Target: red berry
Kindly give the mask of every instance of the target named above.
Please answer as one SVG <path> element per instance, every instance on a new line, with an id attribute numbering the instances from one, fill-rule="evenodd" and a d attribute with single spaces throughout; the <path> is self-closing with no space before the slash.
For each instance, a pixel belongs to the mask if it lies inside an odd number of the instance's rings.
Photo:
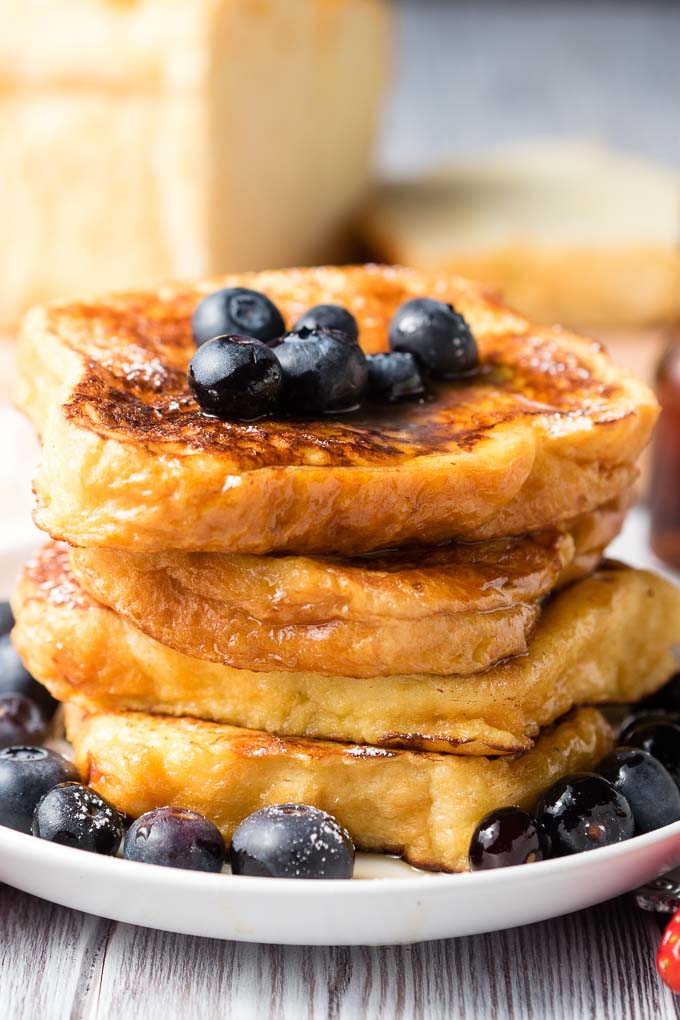
<path id="1" fill-rule="evenodd" d="M 657 955 L 656 965 L 658 973 L 666 985 L 676 994 L 680 994 L 680 909 L 674 915 L 665 930 Z"/>

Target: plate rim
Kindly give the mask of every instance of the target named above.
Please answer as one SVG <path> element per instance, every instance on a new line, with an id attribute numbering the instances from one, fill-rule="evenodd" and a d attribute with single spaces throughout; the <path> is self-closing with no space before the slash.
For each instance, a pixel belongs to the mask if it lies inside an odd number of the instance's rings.
<path id="1" fill-rule="evenodd" d="M 604 865 L 609 860 L 627 856 L 632 848 L 641 850 L 678 839 L 678 850 L 680 854 L 680 820 L 650 832 L 637 835 L 617 843 L 583 852 L 526 864 L 515 865 L 474 872 L 429 872 L 413 868 L 415 875 L 402 877 L 369 877 L 358 879 L 300 879 L 239 876 L 227 872 L 209 873 L 126 860 L 120 857 L 103 855 L 73 847 L 58 844 L 0 825 L 0 848 L 6 840 L 18 850 L 24 847 L 26 859 L 45 855 L 64 865 L 88 864 L 89 868 L 104 871 L 112 866 L 128 868 L 130 877 L 144 878 L 154 885 L 164 885 L 169 880 L 182 880 L 185 884 L 209 887 L 209 883 L 225 883 L 239 891 L 249 890 L 257 895 L 266 895 L 276 890 L 278 894 L 315 896 L 342 891 L 343 896 L 359 896 L 369 887 L 379 887 L 387 895 L 397 892 L 419 892 L 429 887 L 447 891 L 461 881 L 482 887 L 518 879 L 520 875 L 546 879 L 584 868 L 585 860 Z"/>

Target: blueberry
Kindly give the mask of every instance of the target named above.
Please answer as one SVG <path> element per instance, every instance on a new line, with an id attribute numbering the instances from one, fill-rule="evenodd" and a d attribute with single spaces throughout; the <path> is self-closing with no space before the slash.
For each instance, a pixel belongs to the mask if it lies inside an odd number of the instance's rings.
<path id="1" fill-rule="evenodd" d="M 680 724 L 680 714 L 671 712 L 658 708 L 642 708 L 638 705 L 634 714 L 627 714 L 624 719 L 619 736 L 618 743 L 623 744 L 627 743 L 628 734 L 635 731 L 643 722 L 646 726 L 651 723 L 668 724 Z"/>
<path id="2" fill-rule="evenodd" d="M 9 602 L 0 602 L 0 635 L 8 634 L 14 626 L 14 616 Z"/>
<path id="3" fill-rule="evenodd" d="M 258 340 L 240 336 L 220 336 L 202 345 L 194 356 L 189 367 L 188 382 L 200 406 L 207 412 L 226 420 L 253 420 L 274 409 L 282 384 L 282 370 L 276 356 L 268 346 Z"/>
<path id="4" fill-rule="evenodd" d="M 8 635 L 2 635 L 0 639 L 0 695 L 9 694 L 18 694 L 29 698 L 38 705 L 46 719 L 51 718 L 57 706 L 57 702 L 41 684 L 37 682 L 25 668 Z"/>
<path id="5" fill-rule="evenodd" d="M 378 402 L 395 402 L 400 400 L 422 396 L 425 391 L 424 383 L 416 360 L 411 353 L 404 352 L 391 352 L 367 356 L 368 370 L 368 397 Z"/>
<path id="6" fill-rule="evenodd" d="M 513 806 L 495 810 L 487 814 L 476 827 L 470 843 L 469 856 L 470 870 L 475 871 L 486 870 L 544 860 L 548 855 L 549 847 L 547 837 L 543 829 L 528 812 Z"/>
<path id="7" fill-rule="evenodd" d="M 667 769 L 677 786 L 680 787 L 680 716 L 657 713 L 647 713 L 634 718 L 623 730 L 619 739 L 619 744 L 643 749 L 648 752 Z"/>
<path id="8" fill-rule="evenodd" d="M 284 804 L 266 807 L 250 815 L 239 825 L 234 833 L 231 850 L 232 872 L 238 875 L 267 877 L 321 879 L 351 879 L 353 872 L 355 850 L 350 836 L 335 818 L 323 811 L 304 804 Z"/>
<path id="9" fill-rule="evenodd" d="M 651 695 L 638 705 L 640 709 L 647 710 L 658 710 L 672 712 L 676 713 L 680 712 L 680 673 L 676 673 L 660 690 Z"/>
<path id="10" fill-rule="evenodd" d="M 557 781 L 540 799 L 536 812 L 537 819 L 543 826 L 550 842 L 552 852 L 557 856 L 572 854 L 605 846 L 631 838 L 634 833 L 634 823 L 631 809 L 626 799 L 612 783 L 597 774 L 584 772 L 567 776 Z"/>
<path id="11" fill-rule="evenodd" d="M 79 780 L 79 776 L 73 764 L 54 751 L 37 747 L 13 747 L 0 750 L 0 824 L 30 834 L 35 807 L 47 792 L 62 782 Z"/>
<path id="12" fill-rule="evenodd" d="M 216 337 L 231 334 L 252 337 L 263 342 L 269 342 L 283 335 L 285 331 L 285 324 L 280 312 L 269 298 L 257 291 L 245 288 L 226 288 L 213 293 L 204 298 L 195 309 L 191 322 L 194 343 L 199 346 Z"/>
<path id="13" fill-rule="evenodd" d="M 320 329 L 329 329 L 338 331 L 344 334 L 354 343 L 358 343 L 359 329 L 355 317 L 346 309 L 340 305 L 330 304 L 322 304 L 313 307 L 306 312 L 297 320 L 292 329 L 292 333 L 297 333 L 303 329 L 314 331 Z"/>
<path id="14" fill-rule="evenodd" d="M 671 776 L 664 766 L 647 752 L 639 748 L 619 747 L 606 756 L 596 767 L 596 772 L 611 782 L 629 803 L 634 819 L 636 831 L 642 833 L 648 832 L 680 820 L 680 793 Z"/>
<path id="15" fill-rule="evenodd" d="M 75 782 L 66 782 L 58 785 L 45 794 L 36 807 L 32 825 L 33 835 L 48 841 L 104 855 L 115 855 L 122 841 L 123 825 L 119 813 L 109 802 L 87 787 Z"/>
<path id="16" fill-rule="evenodd" d="M 389 337 L 392 350 L 412 353 L 425 370 L 434 376 L 452 379 L 468 373 L 479 365 L 477 345 L 465 318 L 450 305 L 430 298 L 416 298 L 403 303 L 394 314 L 389 329 Z"/>
<path id="17" fill-rule="evenodd" d="M 44 718 L 38 706 L 30 699 L 22 695 L 8 694 L 0 696 L 0 748 L 6 748 L 15 745 L 24 744 L 31 745 L 40 743 L 44 737 L 46 727 Z"/>
<path id="18" fill-rule="evenodd" d="M 226 850 L 222 835 L 215 825 L 202 815 L 184 808 L 172 807 L 163 807 L 145 813 L 132 824 L 125 835 L 124 856 L 129 860 L 168 867 L 208 872 L 220 872 L 224 863 Z"/>
<path id="19" fill-rule="evenodd" d="M 365 391 L 368 372 L 366 358 L 358 345 L 349 343 L 345 334 L 332 330 L 302 330 L 298 333 L 289 334 L 274 349 L 283 371 L 282 406 L 289 413 L 302 417 L 314 415 L 327 411 L 347 410 L 359 403 Z"/>

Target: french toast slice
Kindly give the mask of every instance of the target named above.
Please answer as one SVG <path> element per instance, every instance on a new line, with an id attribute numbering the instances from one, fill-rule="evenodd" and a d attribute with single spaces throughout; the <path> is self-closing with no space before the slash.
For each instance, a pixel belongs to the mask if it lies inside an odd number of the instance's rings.
<path id="1" fill-rule="evenodd" d="M 399 854 L 414 865 L 433 870 L 466 871 L 469 841 L 476 824 L 491 809 L 516 804 L 531 810 L 541 793 L 560 777 L 571 772 L 591 769 L 612 745 L 612 732 L 602 715 L 596 709 L 580 709 L 543 735 L 531 751 L 507 758 L 469 758 L 291 739 L 188 718 L 169 718 L 137 713 L 88 714 L 69 704 L 65 712 L 66 728 L 83 780 L 132 818 L 166 804 L 197 811 L 215 822 L 228 842 L 238 824 L 250 813 L 270 803 L 303 802 L 330 812 L 346 827 L 359 849 Z"/>
<path id="2" fill-rule="evenodd" d="M 257 672 L 237 669 L 184 655 L 154 641 L 113 611 L 96 602 L 78 584 L 70 570 L 67 551 L 52 544 L 26 568 L 12 602 L 17 622 L 12 637 L 28 669 L 60 700 L 74 702 L 92 711 L 137 711 L 197 717 L 279 734 L 466 755 L 506 754 L 530 748 L 540 728 L 555 721 L 577 704 L 637 701 L 660 687 L 677 668 L 672 648 L 680 642 L 680 592 L 668 582 L 652 574 L 612 564 L 559 593 L 547 605 L 531 640 L 529 654 L 502 663 L 474 677 L 410 675 L 358 679 L 309 673 Z"/>
<path id="3" fill-rule="evenodd" d="M 292 270 L 235 276 L 36 308 L 24 320 L 20 344 L 18 401 L 43 433 L 43 459 L 36 482 L 38 525 L 74 545 L 127 547 L 136 551 L 187 550 L 259 554 L 277 552 L 357 554 L 397 546 L 502 537 L 544 528 L 602 505 L 627 490 L 636 474 L 635 461 L 648 440 L 658 411 L 652 391 L 612 364 L 599 344 L 558 328 L 540 328 L 499 304 L 477 286 L 451 275 L 430 274 L 399 267 L 360 266 Z M 361 346 L 369 353 L 386 349 L 389 318 L 404 300 L 425 294 L 454 304 L 470 323 L 480 347 L 482 370 L 463 382 L 436 384 L 430 400 L 379 408 L 367 405 L 355 412 L 314 421 L 268 420 L 246 423 L 220 421 L 202 414 L 188 387 L 185 374 L 193 349 L 189 319 L 200 298 L 219 286 L 244 285 L 263 291 L 279 305 L 288 325 L 305 309 L 319 302 L 342 303 L 358 317 Z"/>
<path id="4" fill-rule="evenodd" d="M 125 550 L 82 548 L 71 551 L 71 568 L 87 591 L 160 643 L 191 656 L 246 670 L 309 672 L 356 677 L 417 673 L 466 675 L 481 672 L 501 659 L 524 653 L 540 612 L 540 601 L 566 581 L 591 571 L 601 559 L 603 549 L 621 528 L 625 500 L 574 519 L 561 530 L 553 529 L 514 539 L 501 539 L 352 558 L 285 556 L 261 557 L 212 553 L 130 553 Z"/>

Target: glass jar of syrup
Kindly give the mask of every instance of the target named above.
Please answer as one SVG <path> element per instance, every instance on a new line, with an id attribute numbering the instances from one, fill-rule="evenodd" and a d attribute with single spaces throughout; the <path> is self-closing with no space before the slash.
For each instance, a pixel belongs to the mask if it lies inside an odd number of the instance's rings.
<path id="1" fill-rule="evenodd" d="M 662 408 L 654 439 L 653 452 L 652 482 L 650 497 L 651 525 L 651 545 L 657 556 L 673 567 L 680 570 L 680 327 L 675 333 L 657 369 L 657 395 Z"/>

